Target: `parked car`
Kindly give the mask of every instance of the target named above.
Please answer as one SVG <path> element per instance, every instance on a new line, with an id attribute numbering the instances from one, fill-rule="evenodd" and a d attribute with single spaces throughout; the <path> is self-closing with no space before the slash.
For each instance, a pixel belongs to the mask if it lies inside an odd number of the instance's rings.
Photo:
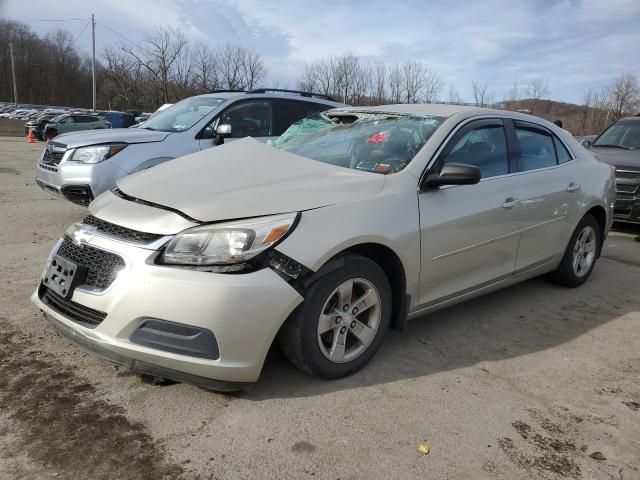
<path id="1" fill-rule="evenodd" d="M 219 92 L 188 98 L 160 112 L 136 128 L 128 129 L 113 129 L 109 131 L 74 133 L 58 137 L 45 148 L 38 161 L 37 183 L 44 189 L 78 204 L 86 205 L 97 195 L 114 187 L 119 178 L 154 166 L 184 155 L 209 148 L 223 142 L 225 136 L 229 142 L 248 135 L 265 141 L 279 135 L 294 122 L 313 113 L 342 105 L 322 97 L 303 92 L 287 92 L 267 90 L 255 90 L 251 92 Z M 217 131 L 224 124 L 224 128 Z"/>
<path id="2" fill-rule="evenodd" d="M 44 140 L 51 140 L 59 135 L 71 132 L 76 132 L 90 130 L 108 129 L 112 127 L 109 122 L 100 116 L 75 112 L 68 114 L 64 114 L 55 118 L 55 121 L 51 120 L 44 125 L 42 135 Z"/>
<path id="3" fill-rule="evenodd" d="M 44 126 L 48 122 L 52 120 L 59 115 L 55 114 L 44 114 L 39 117 L 33 120 L 27 121 L 24 126 L 25 135 L 28 135 L 29 131 L 33 131 L 37 139 L 43 140 L 42 134 L 42 130 Z"/>
<path id="4" fill-rule="evenodd" d="M 114 111 L 101 111 L 97 113 L 97 114 L 107 120 L 108 120 L 112 128 L 127 128 L 135 123 L 134 116 L 129 113 Z"/>
<path id="5" fill-rule="evenodd" d="M 617 194 L 614 217 L 615 221 L 630 223 L 640 223 L 640 116 L 623 118 L 612 124 L 593 141 L 590 146 L 591 152 L 600 160 L 614 166 L 616 170 L 616 186 Z"/>
<path id="6" fill-rule="evenodd" d="M 558 127 L 542 119 L 518 113 L 449 105 L 395 105 L 376 107 L 336 109 L 301 121 L 271 145 L 248 138 L 191 155 L 119 180 L 117 189 L 102 194 L 90 206 L 90 216 L 70 227 L 52 251 L 39 287 L 31 298 L 55 328 L 78 344 L 130 369 L 219 390 L 243 390 L 258 380 L 268 349 L 276 339 L 289 359 L 302 370 L 326 378 L 340 378 L 362 368 L 378 349 L 389 326 L 402 330 L 405 320 L 547 272 L 560 285 L 579 287 L 591 274 L 611 224 L 615 191 L 614 173 Z"/>

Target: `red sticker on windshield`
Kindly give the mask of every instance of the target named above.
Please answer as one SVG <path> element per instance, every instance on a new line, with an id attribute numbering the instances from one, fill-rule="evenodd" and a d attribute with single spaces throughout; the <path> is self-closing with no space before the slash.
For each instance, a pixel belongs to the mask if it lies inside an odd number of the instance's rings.
<path id="1" fill-rule="evenodd" d="M 386 164 L 379 164 L 375 167 L 375 171 L 381 173 L 385 173 L 389 172 L 390 168 L 390 165 Z"/>
<path id="2" fill-rule="evenodd" d="M 388 138 L 388 133 L 384 132 L 376 134 L 375 134 L 368 138 L 367 142 L 370 143 L 381 143 L 385 142 Z"/>

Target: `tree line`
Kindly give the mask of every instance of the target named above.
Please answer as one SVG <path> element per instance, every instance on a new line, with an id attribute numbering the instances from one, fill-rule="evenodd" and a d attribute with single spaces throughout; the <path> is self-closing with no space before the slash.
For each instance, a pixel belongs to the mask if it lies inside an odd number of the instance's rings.
<path id="1" fill-rule="evenodd" d="M 98 108 L 154 110 L 163 103 L 172 103 L 189 96 L 220 89 L 245 90 L 263 86 L 268 74 L 264 60 L 258 53 L 244 46 L 230 43 L 214 46 L 201 42 L 189 42 L 179 30 L 161 27 L 138 44 L 124 41 L 106 48 L 97 62 L 97 91 Z M 25 23 L 0 19 L 0 100 L 13 99 L 8 43 L 13 42 L 20 102 L 83 107 L 91 105 L 91 58 L 77 49 L 73 36 L 65 30 L 57 30 L 39 38 Z M 415 60 L 388 63 L 363 59 L 349 50 L 341 54 L 319 59 L 305 64 L 295 84 L 298 89 L 329 95 L 345 103 L 355 105 L 372 105 L 390 103 L 464 103 L 456 84 L 447 85 L 427 63 Z M 515 84 L 500 101 L 488 83 L 474 80 L 469 84 L 473 97 L 467 104 L 522 111 L 553 120 L 560 117 L 571 132 L 578 135 L 599 132 L 611 122 L 623 116 L 636 113 L 640 107 L 640 89 L 637 77 L 625 72 L 607 86 L 586 91 L 580 106 L 549 101 L 550 92 L 547 82 L 538 78 L 525 85 Z"/>

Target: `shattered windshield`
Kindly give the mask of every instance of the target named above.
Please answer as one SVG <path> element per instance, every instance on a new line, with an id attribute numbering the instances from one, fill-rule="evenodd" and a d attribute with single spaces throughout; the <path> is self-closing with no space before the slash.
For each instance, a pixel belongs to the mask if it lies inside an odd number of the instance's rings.
<path id="1" fill-rule="evenodd" d="M 326 163 L 353 169 L 384 174 L 390 174 L 400 171 L 408 164 L 445 119 L 445 117 L 391 113 L 348 111 L 321 112 L 295 123 L 270 145 L 298 155 Z"/>

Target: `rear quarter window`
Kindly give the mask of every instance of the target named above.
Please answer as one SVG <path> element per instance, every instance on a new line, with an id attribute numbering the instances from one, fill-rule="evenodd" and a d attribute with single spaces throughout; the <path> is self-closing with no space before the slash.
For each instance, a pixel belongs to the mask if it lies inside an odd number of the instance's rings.
<path id="1" fill-rule="evenodd" d="M 554 136 L 553 139 L 555 144 L 558 163 L 560 164 L 568 162 L 572 160 L 572 157 L 562 142 L 558 138 Z"/>

